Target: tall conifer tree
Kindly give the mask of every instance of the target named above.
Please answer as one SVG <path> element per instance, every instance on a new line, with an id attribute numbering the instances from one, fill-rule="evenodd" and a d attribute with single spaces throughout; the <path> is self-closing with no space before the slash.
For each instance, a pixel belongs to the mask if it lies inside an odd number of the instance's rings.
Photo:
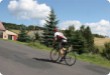
<path id="1" fill-rule="evenodd" d="M 44 44 L 48 45 L 46 46 L 51 46 L 53 42 L 54 33 L 54 29 L 57 27 L 58 21 L 57 19 L 56 21 L 56 16 L 54 12 L 54 10 L 51 10 L 47 20 L 46 21 L 45 27 L 43 28 L 45 28 L 44 33 L 44 37 L 43 38 Z"/>
<path id="2" fill-rule="evenodd" d="M 85 38 L 87 41 L 87 45 L 89 52 L 93 52 L 94 48 L 94 38 L 91 31 L 90 27 L 88 26 L 85 30 Z"/>

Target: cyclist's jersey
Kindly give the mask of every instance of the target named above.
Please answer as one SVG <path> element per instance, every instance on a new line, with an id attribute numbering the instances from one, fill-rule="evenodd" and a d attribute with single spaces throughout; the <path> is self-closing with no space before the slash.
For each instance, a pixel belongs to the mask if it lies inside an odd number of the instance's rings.
<path id="1" fill-rule="evenodd" d="M 56 40 L 63 41 L 65 40 L 66 43 L 67 39 L 63 34 L 64 33 L 59 32 L 55 32 L 54 37 L 58 39 Z"/>

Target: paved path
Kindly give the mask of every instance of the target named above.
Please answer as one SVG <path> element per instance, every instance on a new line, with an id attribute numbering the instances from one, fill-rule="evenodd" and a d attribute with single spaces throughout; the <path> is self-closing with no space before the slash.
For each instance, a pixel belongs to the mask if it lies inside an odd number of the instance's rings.
<path id="1" fill-rule="evenodd" d="M 48 51 L 44 51 L 36 50 L 34 49 L 21 44 L 17 44 L 13 42 L 6 41 L 0 40 L 0 72 L 4 75 L 107 75 L 110 71 L 110 69 L 105 68 L 94 65 L 89 63 L 78 61 L 77 61 L 75 65 L 71 66 L 63 65 L 64 64 L 53 63 L 50 61 L 49 60 L 49 53 Z"/>

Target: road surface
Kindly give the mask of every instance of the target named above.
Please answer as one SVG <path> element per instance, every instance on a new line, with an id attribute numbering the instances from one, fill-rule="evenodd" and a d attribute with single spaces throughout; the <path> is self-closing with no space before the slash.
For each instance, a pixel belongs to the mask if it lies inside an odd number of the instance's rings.
<path id="1" fill-rule="evenodd" d="M 2 73 L 4 75 L 107 75 L 110 71 L 110 69 L 105 68 L 94 65 L 90 63 L 79 61 L 77 61 L 75 65 L 71 66 L 66 66 L 68 65 L 62 64 L 54 63 L 49 60 L 49 52 L 44 50 L 37 50 L 21 44 L 18 44 L 14 42 L 12 42 L 0 40 L 0 73 Z"/>

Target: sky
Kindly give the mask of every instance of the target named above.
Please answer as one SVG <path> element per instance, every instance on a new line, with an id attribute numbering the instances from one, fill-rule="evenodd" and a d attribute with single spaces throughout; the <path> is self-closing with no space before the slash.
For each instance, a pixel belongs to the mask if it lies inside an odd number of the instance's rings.
<path id="1" fill-rule="evenodd" d="M 56 19 L 60 21 L 59 22 L 57 26 L 60 28 L 58 29 L 67 29 L 70 25 L 74 25 L 76 29 L 79 29 L 81 25 L 89 26 L 91 29 L 92 33 L 97 34 L 103 35 L 106 36 L 110 36 L 110 0 L 0 0 L 0 21 L 3 22 L 12 23 L 28 25 L 36 25 L 43 26 L 45 24 L 45 20 L 46 20 L 48 15 L 50 12 L 51 8 L 54 9 L 55 15 L 56 15 Z"/>

